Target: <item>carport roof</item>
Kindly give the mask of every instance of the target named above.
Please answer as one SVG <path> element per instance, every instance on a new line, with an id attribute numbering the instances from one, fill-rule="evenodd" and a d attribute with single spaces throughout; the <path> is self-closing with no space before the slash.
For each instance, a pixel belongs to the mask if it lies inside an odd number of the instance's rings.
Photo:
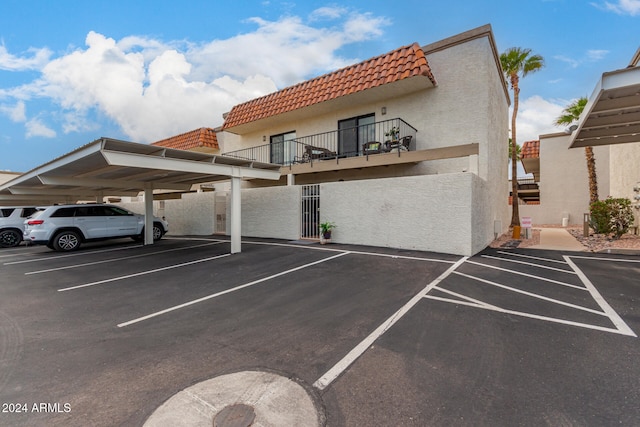
<path id="1" fill-rule="evenodd" d="M 640 142 L 640 68 L 637 63 L 638 52 L 628 68 L 609 72 L 603 73 L 581 116 L 579 126 L 572 136 L 570 148 L 636 142 Z"/>
<path id="2" fill-rule="evenodd" d="M 0 204 L 33 204 L 63 202 L 99 195 L 126 196 L 134 196 L 146 189 L 189 190 L 193 184 L 223 180 L 235 177 L 246 179 L 258 178 L 275 180 L 280 178 L 279 165 L 251 161 L 210 154 L 173 149 L 106 138 L 101 138 L 40 166 L 0 186 Z"/>

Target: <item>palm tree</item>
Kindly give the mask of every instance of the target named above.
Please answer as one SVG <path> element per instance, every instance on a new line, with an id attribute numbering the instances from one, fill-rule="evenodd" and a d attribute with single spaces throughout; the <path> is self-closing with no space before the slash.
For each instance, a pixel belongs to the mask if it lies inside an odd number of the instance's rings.
<path id="1" fill-rule="evenodd" d="M 581 97 L 570 104 L 565 108 L 560 116 L 555 120 L 554 124 L 559 126 L 563 125 L 567 126 L 577 122 L 588 101 L 587 97 Z M 590 145 L 585 148 L 585 155 L 587 162 L 589 184 L 590 204 L 599 201 L 598 191 L 596 169 L 595 159 L 593 149 Z"/>
<path id="2" fill-rule="evenodd" d="M 530 49 L 524 49 L 515 47 L 508 49 L 500 55 L 500 60 L 505 77 L 509 81 L 514 94 L 514 99 L 511 128 L 511 143 L 514 148 L 517 144 L 516 133 L 516 120 L 519 102 L 519 94 L 520 90 L 519 83 L 520 77 L 524 78 L 530 73 L 540 70 L 544 65 L 544 60 L 542 56 L 538 55 L 532 55 Z M 520 226 L 517 189 L 517 149 L 511 149 L 512 191 L 512 213 L 511 226 Z"/>

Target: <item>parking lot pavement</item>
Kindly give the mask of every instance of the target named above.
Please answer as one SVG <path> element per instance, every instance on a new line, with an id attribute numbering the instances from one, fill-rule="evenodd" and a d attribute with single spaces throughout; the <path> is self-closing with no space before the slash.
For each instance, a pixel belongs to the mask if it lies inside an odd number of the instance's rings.
<path id="1" fill-rule="evenodd" d="M 640 393 L 638 287 L 639 260 L 626 257 L 540 251 L 487 250 L 471 258 L 389 249 L 252 239 L 243 242 L 243 253 L 230 255 L 226 239 L 171 238 L 149 246 L 118 242 L 89 245 L 72 254 L 59 254 L 40 247 L 22 247 L 0 252 L 0 405 L 0 425 L 138 425 L 172 415 L 172 401 L 201 415 L 208 426 L 230 400 L 252 406 L 260 419 L 268 411 L 290 412 L 313 425 L 588 425 L 631 424 L 640 417 L 637 401 Z"/>

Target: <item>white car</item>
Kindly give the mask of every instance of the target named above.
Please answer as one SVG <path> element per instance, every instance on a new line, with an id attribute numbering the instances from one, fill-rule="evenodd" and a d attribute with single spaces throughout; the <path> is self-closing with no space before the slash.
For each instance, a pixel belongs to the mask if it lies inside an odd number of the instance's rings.
<path id="1" fill-rule="evenodd" d="M 43 207 L 26 206 L 14 206 L 12 207 L 0 207 L 0 247 L 14 247 L 19 245 L 23 239 L 24 227 L 25 218 L 26 219 L 39 210 L 43 210 Z"/>
<path id="2" fill-rule="evenodd" d="M 76 204 L 74 205 L 61 205 L 49 207 L 25 222 L 24 240 L 36 244 L 43 244 L 58 251 L 71 251 L 79 248 L 83 242 L 115 238 L 130 237 L 136 240 L 144 240 L 144 215 L 137 214 L 118 206 L 103 204 Z M 153 240 L 159 240 L 168 230 L 168 223 L 162 219 L 154 217 L 153 224 Z"/>

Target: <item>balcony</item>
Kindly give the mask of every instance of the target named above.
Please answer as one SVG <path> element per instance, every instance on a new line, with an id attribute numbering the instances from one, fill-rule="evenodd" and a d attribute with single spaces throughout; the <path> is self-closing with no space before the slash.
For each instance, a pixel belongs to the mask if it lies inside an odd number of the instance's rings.
<path id="1" fill-rule="evenodd" d="M 331 160 L 337 162 L 341 159 L 356 157 L 368 157 L 372 154 L 395 153 L 399 157 L 402 152 L 415 151 L 417 130 L 401 119 L 397 118 L 389 120 L 312 135 L 239 150 L 225 153 L 223 155 L 257 162 L 278 164 L 284 166 L 290 166 L 300 164 Z"/>

